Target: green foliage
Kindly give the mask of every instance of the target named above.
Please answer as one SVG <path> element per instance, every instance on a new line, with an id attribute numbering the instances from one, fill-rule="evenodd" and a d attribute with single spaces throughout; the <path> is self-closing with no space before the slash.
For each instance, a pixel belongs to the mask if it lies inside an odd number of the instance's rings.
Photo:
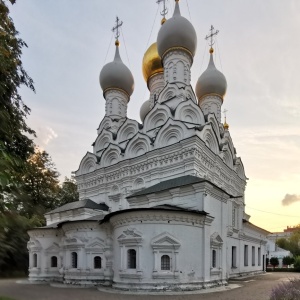
<path id="1" fill-rule="evenodd" d="M 8 212 L 8 211 L 0 215 L 0 275 L 7 274 L 11 274 L 16 271 L 22 271 L 26 273 L 28 268 L 28 255 L 26 246 L 28 239 L 27 230 L 33 227 L 40 226 L 41 224 L 38 219 L 28 219 L 14 212 Z"/>
<path id="2" fill-rule="evenodd" d="M 33 82 L 24 69 L 21 60 L 22 48 L 27 46 L 25 42 L 18 37 L 18 33 L 14 26 L 12 19 L 9 16 L 9 10 L 3 0 L 0 0 L 0 210 L 4 208 L 5 204 L 4 200 L 6 193 L 17 194 L 22 186 L 22 182 L 18 180 L 17 174 L 21 171 L 27 159 L 34 151 L 34 145 L 29 136 L 35 132 L 26 125 L 26 118 L 31 110 L 23 102 L 17 90 L 22 86 L 26 86 L 34 91 Z"/>
<path id="3" fill-rule="evenodd" d="M 294 262 L 294 268 L 298 271 L 300 271 L 300 256 L 296 256 L 298 257 L 295 257 Z"/>
<path id="4" fill-rule="evenodd" d="M 294 263 L 294 258 L 289 256 L 285 256 L 287 257 L 283 257 L 283 265 L 290 265 Z"/>
<path id="5" fill-rule="evenodd" d="M 51 158 L 47 152 L 35 149 L 32 138 L 36 133 L 26 125 L 26 118 L 30 112 L 29 107 L 25 105 L 18 91 L 20 87 L 25 86 L 34 91 L 33 82 L 24 69 L 21 60 L 22 48 L 27 46 L 25 42 L 19 38 L 13 22 L 9 15 L 9 9 L 4 0 L 0 0 L 0 276 L 12 274 L 18 271 L 27 272 L 28 266 L 28 252 L 26 247 L 28 239 L 27 229 L 44 225 L 44 213 L 64 204 L 78 200 L 77 186 L 74 180 L 66 178 L 61 187 L 58 179 L 59 175 Z M 9 0 L 12 5 L 16 0 Z"/>
<path id="6" fill-rule="evenodd" d="M 270 259 L 270 263 L 273 267 L 274 268 L 279 265 L 279 261 L 277 257 L 271 257 Z"/>
<path id="7" fill-rule="evenodd" d="M 74 177 L 68 178 L 69 177 L 65 177 L 64 181 L 62 184 L 57 196 L 56 201 L 56 207 L 58 207 L 71 202 L 78 201 L 79 199 L 79 194 L 77 189 L 77 185 L 75 180 Z"/>
<path id="8" fill-rule="evenodd" d="M 300 225 L 297 225 L 296 227 L 297 229 L 293 231 L 289 237 L 287 238 L 281 238 L 276 241 L 276 243 L 279 247 L 290 251 L 293 255 L 294 256 L 300 256 Z"/>

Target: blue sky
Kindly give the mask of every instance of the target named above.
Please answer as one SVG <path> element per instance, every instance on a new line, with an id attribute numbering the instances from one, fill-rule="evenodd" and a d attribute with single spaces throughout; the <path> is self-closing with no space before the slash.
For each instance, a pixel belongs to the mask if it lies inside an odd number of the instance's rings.
<path id="1" fill-rule="evenodd" d="M 197 31 L 198 45 L 192 69 L 192 87 L 208 64 L 208 48 L 204 39 L 211 25 L 220 30 L 217 40 L 215 64 L 226 75 L 228 87 L 223 106 L 228 110 L 227 117 L 230 132 L 238 154 L 242 159 L 249 179 L 246 191 L 246 212 L 252 216 L 250 221 L 272 231 L 279 231 L 287 226 L 300 223 L 300 92 L 300 57 L 300 0 L 232 0 L 228 1 L 218 0 L 180 0 L 181 14 L 191 21 Z M 156 40 L 161 18 L 155 0 L 112 0 L 108 1 L 100 0 L 18 0 L 16 4 L 10 7 L 12 17 L 21 36 L 30 47 L 23 52 L 23 64 L 35 83 L 36 95 L 25 89 L 20 90 L 24 101 L 32 110 L 28 123 L 39 134 L 36 143 L 50 154 L 63 178 L 78 168 L 81 159 L 87 151 L 92 151 L 91 145 L 96 138 L 96 129 L 104 115 L 105 102 L 99 83 L 99 73 L 104 64 L 113 59 L 114 49 L 111 30 L 117 15 L 123 22 L 120 51 L 123 61 L 132 71 L 135 81 L 135 89 L 128 107 L 128 117 L 139 120 L 139 108 L 149 95 L 141 70 L 143 54 L 149 45 Z M 286 194 L 294 195 L 289 205 L 282 206 L 282 201 Z M 173 10 L 174 2 L 170 0 L 167 3 L 169 10 L 168 18 Z M 266 213 L 259 210 L 275 213 L 280 215 Z"/>

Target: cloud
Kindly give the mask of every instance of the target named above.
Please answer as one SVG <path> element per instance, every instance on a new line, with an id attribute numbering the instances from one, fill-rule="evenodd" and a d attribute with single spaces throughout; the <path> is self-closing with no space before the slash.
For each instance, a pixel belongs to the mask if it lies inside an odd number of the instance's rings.
<path id="1" fill-rule="evenodd" d="M 296 202 L 300 202 L 300 195 L 292 194 L 286 194 L 283 200 L 282 199 L 282 204 L 283 206 L 287 206 L 291 204 Z"/>
<path id="2" fill-rule="evenodd" d="M 48 145 L 51 140 L 58 137 L 58 136 L 52 128 L 48 127 L 45 129 L 47 129 L 47 133 L 46 131 L 44 138 L 43 136 L 43 140 L 42 140 L 44 145 Z"/>

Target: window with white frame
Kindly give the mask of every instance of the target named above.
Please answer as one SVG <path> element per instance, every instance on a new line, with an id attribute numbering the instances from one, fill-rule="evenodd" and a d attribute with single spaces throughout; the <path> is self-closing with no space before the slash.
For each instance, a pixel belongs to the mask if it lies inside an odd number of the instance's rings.
<path id="1" fill-rule="evenodd" d="M 56 268 L 57 266 L 57 256 L 52 256 L 51 259 L 51 266 L 52 268 Z"/>
<path id="2" fill-rule="evenodd" d="M 100 256 L 95 256 L 94 259 L 94 269 L 101 269 L 102 265 L 102 260 Z"/>
<path id="3" fill-rule="evenodd" d="M 151 242 L 151 245 L 153 249 L 154 263 L 154 267 L 152 277 L 155 278 L 160 278 L 164 279 L 171 278 L 175 278 L 179 276 L 179 271 L 177 268 L 177 258 L 179 253 L 179 249 L 181 245 L 179 241 L 172 235 L 167 232 L 165 232 L 153 238 Z"/>
<path id="4" fill-rule="evenodd" d="M 129 249 L 127 252 L 127 268 L 130 269 L 136 269 L 136 250 L 132 249 Z"/>
<path id="5" fill-rule="evenodd" d="M 171 269 L 170 260 L 170 256 L 168 255 L 162 255 L 161 260 L 161 270 L 169 270 Z"/>
<path id="6" fill-rule="evenodd" d="M 216 268 L 217 266 L 217 251 L 216 250 L 212 250 L 212 268 Z"/>
<path id="7" fill-rule="evenodd" d="M 37 268 L 37 255 L 35 252 L 33 255 L 33 267 L 36 268 Z"/>
<path id="8" fill-rule="evenodd" d="M 258 251 L 258 266 L 261 266 L 261 249 L 259 246 Z"/>
<path id="9" fill-rule="evenodd" d="M 252 246 L 252 266 L 255 266 L 255 246 Z"/>
<path id="10" fill-rule="evenodd" d="M 232 256 L 232 265 L 231 263 L 232 268 L 236 268 L 237 266 L 237 248 L 236 246 L 232 246 L 232 254 L 231 252 Z"/>
<path id="11" fill-rule="evenodd" d="M 216 275 L 220 273 L 221 263 L 221 256 L 223 241 L 219 234 L 216 232 L 212 234 L 210 238 L 211 256 L 211 274 L 212 274 Z"/>
<path id="12" fill-rule="evenodd" d="M 244 245 L 244 266 L 248 266 L 248 254 L 249 256 L 248 251 L 248 245 Z"/>
<path id="13" fill-rule="evenodd" d="M 72 252 L 71 255 L 71 264 L 72 268 L 77 268 L 78 264 L 78 256 L 76 252 Z"/>
<path id="14" fill-rule="evenodd" d="M 142 237 L 142 233 L 138 231 L 134 228 L 128 228 L 128 229 L 123 231 L 123 232 L 117 239 L 119 243 L 120 249 L 120 264 L 119 273 L 120 277 L 129 278 L 140 278 L 143 272 L 140 267 L 141 252 L 142 242 L 143 241 Z"/>

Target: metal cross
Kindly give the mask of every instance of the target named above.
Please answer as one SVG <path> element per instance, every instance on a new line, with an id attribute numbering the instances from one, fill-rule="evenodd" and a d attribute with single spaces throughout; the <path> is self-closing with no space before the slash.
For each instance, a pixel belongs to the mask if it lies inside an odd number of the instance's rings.
<path id="1" fill-rule="evenodd" d="M 120 20 L 118 17 L 117 15 L 116 20 L 116 26 L 112 28 L 112 31 L 115 32 L 115 37 L 117 41 L 120 35 L 119 27 L 120 28 L 122 26 L 123 22 L 121 21 Z"/>
<path id="2" fill-rule="evenodd" d="M 211 32 L 209 36 L 208 34 L 205 38 L 206 40 L 210 39 L 210 43 L 209 46 L 211 47 L 213 46 L 215 42 L 214 43 L 213 37 L 219 33 L 219 30 L 216 30 L 214 33 L 214 29 L 213 25 L 211 25 L 210 32 Z"/>
<path id="3" fill-rule="evenodd" d="M 165 18 L 168 12 L 168 9 L 166 7 L 166 0 L 157 0 L 157 2 L 155 3 L 160 4 L 162 1 L 163 3 L 163 9 L 161 13 L 160 14 Z"/>
<path id="4" fill-rule="evenodd" d="M 225 109 L 223 111 L 225 119 L 225 123 L 226 121 L 226 114 L 228 111 L 229 110 Z"/>

